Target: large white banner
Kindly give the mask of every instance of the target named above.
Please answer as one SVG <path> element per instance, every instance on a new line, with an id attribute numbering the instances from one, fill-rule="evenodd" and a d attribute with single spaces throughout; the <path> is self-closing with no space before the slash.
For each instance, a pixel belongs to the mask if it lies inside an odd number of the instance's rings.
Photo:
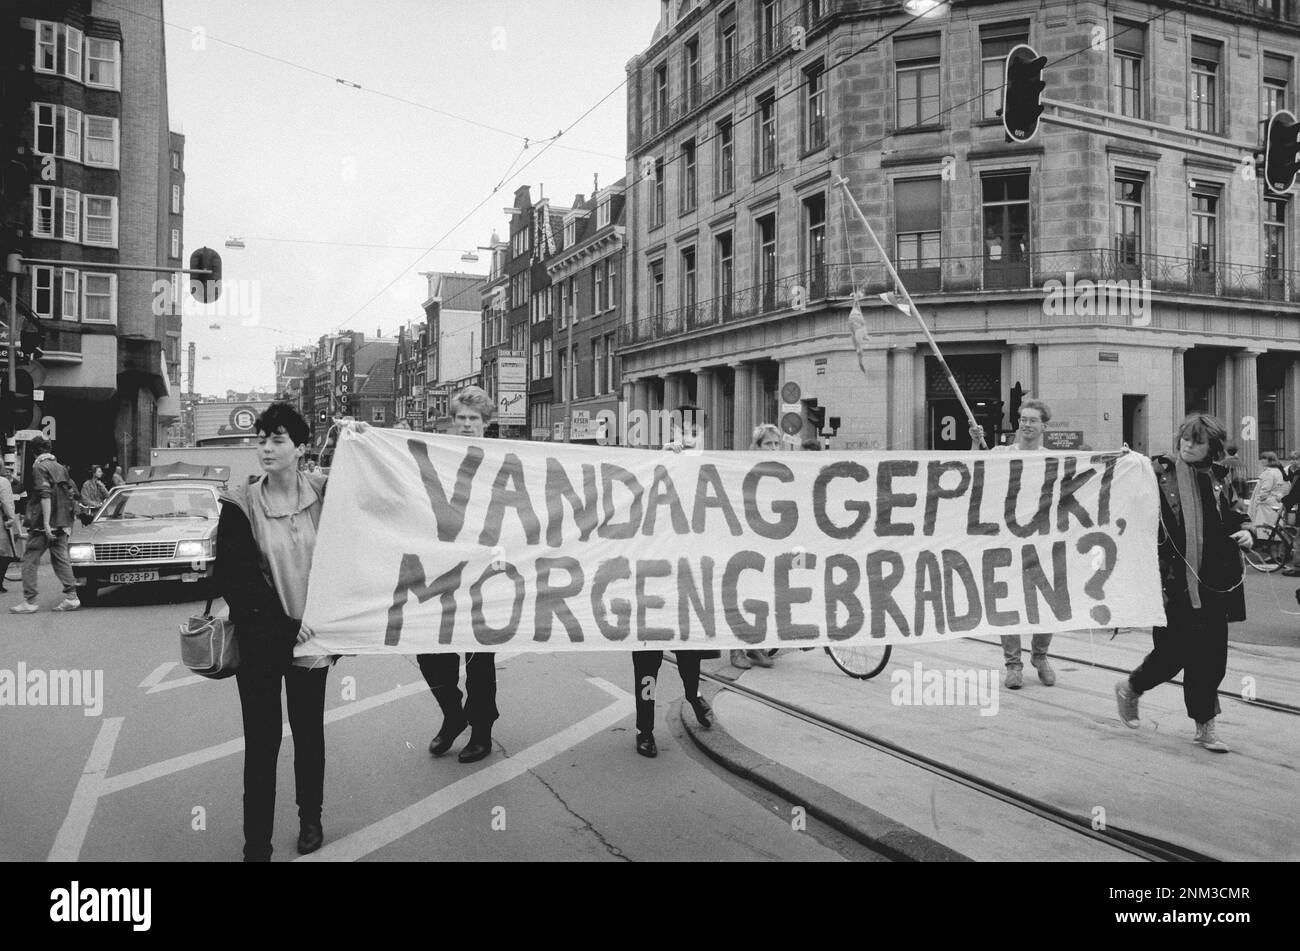
<path id="1" fill-rule="evenodd" d="M 674 452 L 464 438 L 370 428 L 362 434 L 344 431 L 332 470 L 311 575 L 305 622 L 316 634 L 299 653 L 411 653 L 492 649 L 574 651 L 656 648 L 745 648 L 923 640 L 989 634 L 1164 624 L 1156 554 L 1157 490 L 1149 459 L 1136 453 L 843 453 Z"/>

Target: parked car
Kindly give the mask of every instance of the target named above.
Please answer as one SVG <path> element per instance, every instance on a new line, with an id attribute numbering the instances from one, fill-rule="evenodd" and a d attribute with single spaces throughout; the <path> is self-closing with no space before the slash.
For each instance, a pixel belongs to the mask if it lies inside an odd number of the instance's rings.
<path id="1" fill-rule="evenodd" d="M 126 484 L 113 488 L 94 520 L 84 528 L 79 527 L 68 549 L 81 601 L 92 604 L 103 585 L 151 583 L 161 581 L 201 582 L 212 578 L 215 560 L 215 539 L 219 515 L 218 494 L 230 477 L 229 467 L 176 465 L 130 468 Z"/>

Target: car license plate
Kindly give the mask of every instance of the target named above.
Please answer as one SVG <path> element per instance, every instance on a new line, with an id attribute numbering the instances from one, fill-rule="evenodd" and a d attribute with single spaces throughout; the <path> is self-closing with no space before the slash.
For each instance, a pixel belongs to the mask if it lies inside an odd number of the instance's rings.
<path id="1" fill-rule="evenodd" d="M 116 572 L 109 574 L 108 583 L 113 584 L 126 584 L 142 582 L 150 582 L 159 580 L 159 571 L 133 571 L 129 572 Z"/>

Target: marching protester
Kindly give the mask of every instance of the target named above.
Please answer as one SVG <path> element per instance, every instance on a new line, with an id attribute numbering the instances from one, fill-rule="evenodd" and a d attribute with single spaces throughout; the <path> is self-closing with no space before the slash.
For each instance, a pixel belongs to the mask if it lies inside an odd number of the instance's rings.
<path id="1" fill-rule="evenodd" d="M 1043 440 L 1046 427 L 1051 418 L 1051 410 L 1043 400 L 1028 398 L 1021 401 L 1015 441 L 1006 445 L 991 447 L 995 451 L 1038 451 L 1044 449 Z M 1004 685 L 1009 689 L 1020 689 L 1023 685 L 1022 639 L 1019 634 L 1001 635 L 1006 672 Z M 1052 639 L 1052 633 L 1033 633 L 1031 637 L 1031 663 L 1037 670 L 1040 681 L 1048 687 L 1056 684 L 1056 674 L 1047 657 Z M 976 447 L 984 436 L 983 427 L 976 425 L 970 428 L 972 445 Z"/>
<path id="2" fill-rule="evenodd" d="M 653 734 L 657 680 L 663 657 L 663 650 L 637 650 L 632 652 L 636 714 L 636 749 L 638 754 L 652 758 L 657 756 L 657 747 Z M 701 667 L 704 651 L 679 650 L 674 652 L 686 699 L 691 706 L 698 722 L 705 729 L 712 727 L 712 709 L 698 693 Z M 664 448 L 674 452 L 703 447 L 705 418 L 700 408 L 689 403 L 678 407 L 673 423 L 675 432 Z"/>
<path id="3" fill-rule="evenodd" d="M 109 490 L 103 481 L 103 469 L 98 466 L 92 466 L 89 477 L 83 482 L 80 493 L 83 512 L 83 524 L 88 524 L 98 512 L 106 500 Z"/>
<path id="4" fill-rule="evenodd" d="M 6 463 L 0 458 L 0 593 L 6 593 L 8 589 L 4 584 L 6 573 L 9 565 L 18 559 L 16 539 L 17 519 L 13 492 Z"/>
<path id="5" fill-rule="evenodd" d="M 1194 413 L 1186 418 L 1179 431 L 1175 453 L 1152 457 L 1159 486 L 1160 519 L 1158 555 L 1168 626 L 1153 628 L 1153 649 L 1127 678 L 1119 681 L 1115 688 L 1120 720 L 1133 730 L 1139 728 L 1138 701 L 1143 693 L 1183 672 L 1183 691 L 1187 715 L 1196 723 L 1195 742 L 1210 751 L 1224 753 L 1231 749 L 1216 735 L 1217 691 L 1227 669 L 1228 623 L 1246 620 L 1242 560 L 1239 551 L 1252 548 L 1252 534 L 1244 528 L 1245 516 L 1234 508 L 1236 498 L 1228 468 L 1219 463 L 1227 430 L 1214 416 Z"/>
<path id="6" fill-rule="evenodd" d="M 752 434 L 751 442 L 748 448 L 753 451 L 781 452 L 782 447 L 781 434 L 778 427 L 771 423 L 762 423 L 755 427 Z M 773 660 L 764 650 L 743 650 L 731 649 L 729 653 L 730 664 L 740 669 L 750 669 L 755 665 L 765 668 L 774 666 Z"/>
<path id="7" fill-rule="evenodd" d="M 498 716 L 495 653 L 480 651 L 465 653 L 466 686 L 464 706 L 459 688 L 460 656 L 454 653 L 417 654 L 418 665 L 443 715 L 443 724 L 429 744 L 429 752 L 436 757 L 444 756 L 467 727 L 471 728 L 470 739 L 457 758 L 462 763 L 474 763 L 486 757 L 492 752 L 492 727 Z M 468 437 L 482 437 L 495 409 L 492 399 L 479 386 L 468 386 L 455 395 L 448 404 L 456 434 Z"/>
<path id="8" fill-rule="evenodd" d="M 69 555 L 69 540 L 77 502 L 76 488 L 67 470 L 52 453 L 49 440 L 39 434 L 28 443 L 33 457 L 25 520 L 27 535 L 22 561 L 23 601 L 9 609 L 12 614 L 30 614 L 38 611 L 38 572 L 41 555 L 48 550 L 51 564 L 63 589 L 63 600 L 52 610 L 69 611 L 81 608 Z"/>
<path id="9" fill-rule="evenodd" d="M 1261 471 L 1249 504 L 1249 516 L 1258 537 L 1275 524 L 1281 514 L 1283 506 L 1282 500 L 1290 488 L 1283 469 L 1276 454 L 1270 451 L 1260 453 Z"/>
<path id="10" fill-rule="evenodd" d="M 294 770 L 300 829 L 296 848 L 301 855 L 315 852 L 323 843 L 324 705 L 327 674 L 334 657 L 293 657 L 293 647 L 313 636 L 302 622 L 326 479 L 322 475 L 300 472 L 298 464 L 310 439 L 310 426 L 291 404 L 276 401 L 255 421 L 262 477 L 247 485 L 235 485 L 222 500 L 216 544 L 215 585 L 227 603 L 238 641 L 240 660 L 236 673 L 245 738 L 243 816 L 245 862 L 271 860 L 277 761 L 282 738 L 281 684 L 283 680 L 294 747 Z"/>

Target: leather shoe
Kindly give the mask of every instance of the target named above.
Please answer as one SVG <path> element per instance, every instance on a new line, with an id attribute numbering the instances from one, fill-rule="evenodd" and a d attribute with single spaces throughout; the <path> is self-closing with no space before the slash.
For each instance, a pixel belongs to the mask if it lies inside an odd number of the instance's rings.
<path id="1" fill-rule="evenodd" d="M 492 744 L 490 736 L 481 739 L 471 736 L 470 740 L 458 756 L 458 762 L 463 763 L 472 763 L 486 758 L 492 751 Z"/>
<path id="2" fill-rule="evenodd" d="M 297 843 L 297 850 L 299 854 L 304 855 L 317 851 L 323 843 L 323 830 L 320 822 L 301 822 L 300 827 L 300 832 Z"/>
<path id="3" fill-rule="evenodd" d="M 450 749 L 456 740 L 464 731 L 468 725 L 467 721 L 461 720 L 459 724 L 452 722 L 445 722 L 440 730 L 431 741 L 428 748 L 431 755 L 438 757 L 445 755 Z"/>
<path id="4" fill-rule="evenodd" d="M 687 698 L 701 727 L 705 729 L 711 728 L 712 724 L 712 710 L 708 703 L 702 698 L 697 696 L 693 698 Z"/>
<path id="5" fill-rule="evenodd" d="M 636 750 L 638 754 L 650 758 L 655 758 L 657 755 L 657 748 L 654 737 L 652 733 L 647 732 L 645 733 L 638 733 L 636 740 Z"/>

